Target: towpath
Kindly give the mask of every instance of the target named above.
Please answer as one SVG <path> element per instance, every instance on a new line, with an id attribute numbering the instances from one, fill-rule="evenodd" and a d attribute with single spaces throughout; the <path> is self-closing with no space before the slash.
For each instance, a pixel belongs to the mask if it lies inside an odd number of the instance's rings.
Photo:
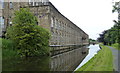
<path id="1" fill-rule="evenodd" d="M 109 47 L 111 49 L 113 56 L 113 67 L 115 71 L 119 71 L 119 73 L 120 73 L 120 50 L 118 50 L 112 47 L 108 46 L 106 47 Z"/>

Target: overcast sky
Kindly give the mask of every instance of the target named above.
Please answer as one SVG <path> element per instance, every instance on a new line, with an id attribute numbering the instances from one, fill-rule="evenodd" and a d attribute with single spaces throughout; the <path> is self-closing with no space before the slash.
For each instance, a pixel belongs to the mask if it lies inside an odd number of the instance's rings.
<path id="1" fill-rule="evenodd" d="M 78 26 L 88 34 L 90 38 L 95 39 L 96 39 L 100 36 L 99 35 L 101 32 L 110 28 L 114 25 L 113 20 L 114 19 L 118 18 L 115 16 L 113 16 L 112 11 L 112 0 L 73 0 L 75 1 L 71 0 L 50 0 L 50 3 L 51 1 L 53 5 L 65 16 Z"/>

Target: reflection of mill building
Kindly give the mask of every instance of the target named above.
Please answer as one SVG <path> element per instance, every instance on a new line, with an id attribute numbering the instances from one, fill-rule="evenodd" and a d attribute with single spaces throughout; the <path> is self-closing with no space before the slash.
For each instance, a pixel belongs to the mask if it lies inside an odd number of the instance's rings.
<path id="1" fill-rule="evenodd" d="M 50 41 L 50 46 L 57 47 L 52 49 L 57 50 L 62 49 L 69 46 L 73 47 L 72 46 L 80 45 L 84 45 L 88 44 L 88 35 L 82 30 L 72 22 L 60 13 L 51 3 L 46 0 L 41 2 L 41 0 L 38 2 L 29 2 L 31 1 L 27 2 L 4 2 L 2 15 L 2 20 L 4 20 L 3 32 L 5 32 L 4 29 L 5 31 L 7 27 L 13 25 L 12 23 L 12 19 L 14 16 L 14 12 L 15 10 L 19 10 L 21 8 L 28 8 L 26 7 L 30 8 L 31 12 L 38 18 L 38 25 L 39 25 L 50 30 L 52 35 L 52 37 Z"/>

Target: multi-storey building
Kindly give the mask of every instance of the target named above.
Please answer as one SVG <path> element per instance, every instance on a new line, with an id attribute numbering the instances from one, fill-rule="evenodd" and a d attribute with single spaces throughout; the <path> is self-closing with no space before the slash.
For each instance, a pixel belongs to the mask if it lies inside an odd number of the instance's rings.
<path id="1" fill-rule="evenodd" d="M 14 13 L 15 11 L 20 9 L 21 8 L 29 8 L 32 13 L 38 18 L 38 25 L 43 27 L 51 31 L 51 34 L 52 36 L 50 40 L 50 46 L 55 48 L 52 49 L 54 50 L 58 50 L 66 48 L 70 48 L 71 45 L 71 47 L 73 46 L 84 45 L 88 44 L 88 35 L 81 29 L 72 22 L 58 11 L 51 2 L 50 2 L 46 0 L 45 1 L 43 0 L 41 2 L 41 0 L 37 2 L 32 1 L 24 2 L 4 2 L 2 13 L 2 18 L 4 21 L 4 28 L 6 31 L 6 28 L 15 24 L 12 24 L 12 20 L 14 16 Z"/>
<path id="2" fill-rule="evenodd" d="M 12 2 L 15 1 L 15 0 L 6 0 L 10 2 L 5 2 L 1 3 L 2 6 L 1 11 L 1 15 L 0 17 L 2 25 L 2 30 L 4 34 L 7 28 L 8 27 L 14 25 L 12 22 L 12 20 L 14 17 L 14 13 L 15 11 L 20 9 L 21 8 L 29 8 L 32 13 L 37 17 L 38 21 L 37 25 L 40 26 L 41 26 L 49 30 L 52 36 L 50 40 L 49 46 L 50 44 L 51 48 L 51 52 L 52 56 L 50 62 L 50 70 L 53 71 L 73 71 L 80 63 L 85 57 L 88 53 L 88 49 L 84 46 L 82 45 L 86 45 L 89 44 L 88 41 L 88 35 L 81 29 L 72 22 L 58 11 L 51 2 L 50 2 L 46 0 L 23 0 L 27 2 Z M 22 1 L 20 0 L 18 1 Z M 3 34 L 2 36 L 4 36 Z"/>

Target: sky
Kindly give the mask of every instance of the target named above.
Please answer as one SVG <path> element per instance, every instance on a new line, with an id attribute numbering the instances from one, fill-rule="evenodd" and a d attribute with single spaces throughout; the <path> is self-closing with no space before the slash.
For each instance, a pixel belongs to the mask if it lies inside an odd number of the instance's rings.
<path id="1" fill-rule="evenodd" d="M 99 36 L 99 34 L 103 32 L 105 30 L 109 29 L 114 25 L 113 20 L 113 19 L 117 19 L 117 15 L 115 12 L 113 15 L 112 10 L 112 0 L 73 0 L 75 1 L 71 0 L 50 0 L 50 1 L 63 15 L 69 19 L 84 31 L 90 36 L 88 37 L 96 40 Z"/>

